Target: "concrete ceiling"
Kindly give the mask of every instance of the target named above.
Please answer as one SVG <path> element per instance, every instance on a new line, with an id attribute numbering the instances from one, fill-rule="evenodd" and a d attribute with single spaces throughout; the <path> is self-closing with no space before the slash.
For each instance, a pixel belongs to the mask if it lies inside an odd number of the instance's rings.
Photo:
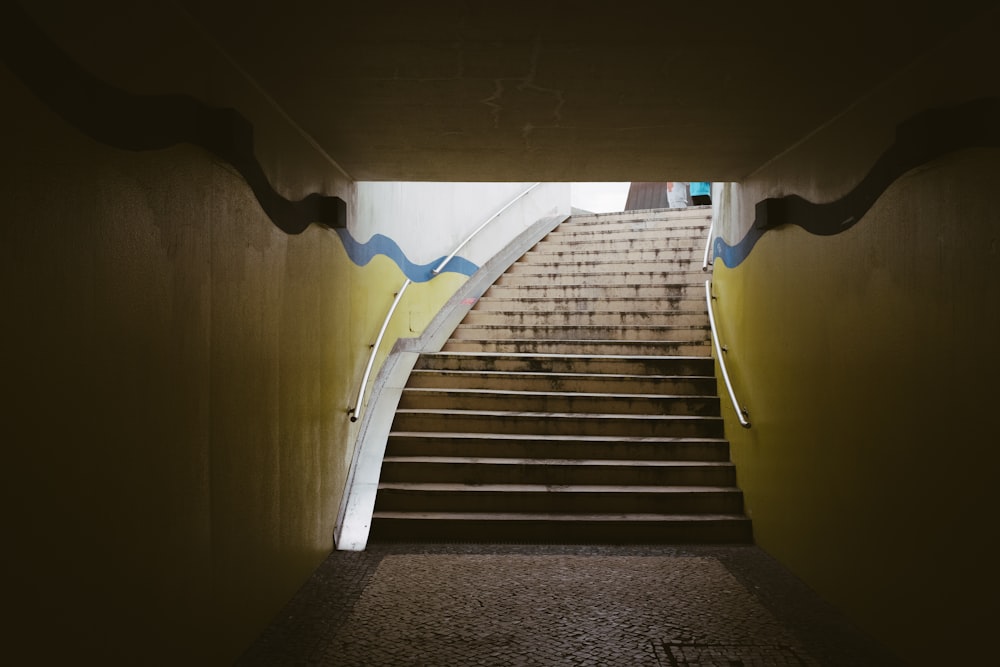
<path id="1" fill-rule="evenodd" d="M 979 2 L 952 1 L 945 12 L 939 3 L 847 1 L 836 4 L 718 1 L 710 3 L 635 2 L 602 3 L 441 0 L 398 2 L 332 2 L 317 0 L 180 0 L 190 14 L 277 104 L 356 180 L 503 181 L 611 181 L 738 180 L 813 131 L 929 51 L 963 23 L 974 19 Z"/>

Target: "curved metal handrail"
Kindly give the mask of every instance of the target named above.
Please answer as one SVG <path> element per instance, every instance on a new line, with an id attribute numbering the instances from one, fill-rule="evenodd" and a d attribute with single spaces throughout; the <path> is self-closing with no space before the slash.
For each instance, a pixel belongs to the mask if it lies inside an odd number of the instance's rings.
<path id="1" fill-rule="evenodd" d="M 393 314 L 401 300 L 404 293 L 412 282 L 408 277 L 397 293 L 393 302 L 385 318 L 371 351 L 358 393 L 355 405 L 347 411 L 351 414 L 350 421 L 356 422 L 360 416 L 362 403 L 365 391 L 374 363 L 379 348 Z"/>
<path id="2" fill-rule="evenodd" d="M 360 417 L 364 395 L 374 364 L 378 351 L 390 321 L 404 293 L 412 282 L 408 277 L 397 293 L 393 302 L 385 318 L 371 351 L 363 376 L 355 403 L 355 406 L 348 409 L 351 421 L 356 422 Z M 519 194 L 490 217 L 475 230 L 450 254 L 435 268 L 431 271 L 432 278 L 437 276 L 458 253 L 469 242 L 490 223 L 541 183 L 535 183 Z"/>
<path id="3" fill-rule="evenodd" d="M 430 272 L 435 276 L 439 274 L 450 261 L 456 256 L 459 251 L 490 223 L 498 217 L 510 207 L 534 189 L 540 185 L 540 183 L 535 183 L 514 198 L 484 222 L 456 247 L 454 251 L 449 255 L 435 268 Z"/>
<path id="4" fill-rule="evenodd" d="M 740 406 L 731 383 L 723 354 L 726 351 L 719 342 L 712 303 L 713 297 L 711 293 L 712 280 L 705 280 L 706 300 L 710 324 L 712 338 L 724 382 L 740 423 L 745 428 L 750 428 L 749 413 L 745 407 Z"/>
<path id="5" fill-rule="evenodd" d="M 709 267 L 709 258 L 712 241 L 712 237 L 714 229 L 715 219 L 713 215 L 712 223 L 710 225 L 707 236 L 702 268 L 703 271 L 707 271 Z"/>

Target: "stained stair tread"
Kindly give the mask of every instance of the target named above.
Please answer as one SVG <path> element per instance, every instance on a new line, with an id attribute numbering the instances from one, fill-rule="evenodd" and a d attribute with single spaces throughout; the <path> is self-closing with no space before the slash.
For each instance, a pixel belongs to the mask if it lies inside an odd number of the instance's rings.
<path id="1" fill-rule="evenodd" d="M 622 265 L 634 266 L 638 269 L 648 266 L 656 268 L 663 267 L 686 271 L 689 265 L 696 265 L 700 270 L 703 260 L 702 250 L 691 247 L 681 247 L 673 244 L 665 247 L 625 248 L 603 251 L 579 248 L 573 249 L 558 247 L 545 248 L 529 257 L 527 256 L 514 265 L 520 268 L 529 266 L 544 267 L 616 267 Z"/>
<path id="2" fill-rule="evenodd" d="M 630 323 L 604 324 L 573 324 L 542 322 L 525 324 L 517 323 L 471 323 L 463 322 L 459 328 L 466 331 L 475 329 L 490 330 L 548 329 L 558 330 L 563 329 L 597 330 L 625 330 L 629 331 L 640 330 L 699 330 L 706 331 L 710 328 L 708 324 L 638 324 Z M 605 340 L 617 342 L 621 339 L 614 338 Z"/>
<path id="3" fill-rule="evenodd" d="M 520 317 L 545 315 L 562 319 L 587 316 L 608 317 L 628 316 L 643 319 L 653 316 L 678 317 L 676 318 L 707 316 L 705 310 L 689 309 L 678 309 L 664 308 L 663 299 L 650 299 L 652 306 L 647 309 L 635 309 L 625 310 L 618 308 L 609 309 L 600 307 L 607 300 L 603 297 L 595 298 L 554 298 L 529 300 L 504 299 L 515 302 L 544 303 L 546 308 L 512 308 L 506 304 L 501 308 L 488 308 L 501 299 L 487 298 L 480 299 L 479 304 L 470 312 L 475 315 L 496 317 L 503 316 L 520 318 Z M 574 306 L 567 306 L 566 301 L 574 301 Z M 579 307 L 578 302 L 586 302 L 585 307 Z"/>
<path id="4" fill-rule="evenodd" d="M 742 493 L 736 486 L 680 485 L 638 485 L 610 484 L 599 485 L 579 484 L 556 484 L 494 483 L 470 484 L 446 482 L 380 482 L 377 488 L 399 491 L 438 492 L 469 492 L 482 493 L 486 492 L 521 493 L 592 493 L 607 494 L 624 493 L 665 494 L 732 493 Z"/>
<path id="5" fill-rule="evenodd" d="M 514 264 L 518 272 L 534 269 L 549 272 L 570 272 L 574 273 L 587 272 L 617 272 L 626 271 L 630 273 L 643 272 L 676 274 L 702 273 L 703 256 L 700 251 L 674 248 L 664 248 L 658 252 L 663 253 L 676 250 L 686 254 L 687 256 L 670 259 L 659 259 L 654 256 L 642 259 L 626 259 L 626 255 L 634 255 L 638 252 L 655 253 L 654 249 L 646 249 L 641 251 L 620 249 L 621 258 L 612 257 L 601 260 L 583 256 L 591 251 L 582 249 L 551 252 Z"/>
<path id="6" fill-rule="evenodd" d="M 701 267 L 692 265 L 688 270 L 678 271 L 665 270 L 657 271 L 624 271 L 619 269 L 576 271 L 557 270 L 533 271 L 529 268 L 544 268 L 526 264 L 518 267 L 518 271 L 512 271 L 501 276 L 502 282 L 494 283 L 495 286 L 516 286 L 523 287 L 527 285 L 507 282 L 506 278 L 545 277 L 603 278 L 612 277 L 656 278 L 654 283 L 639 283 L 640 285 L 651 284 L 664 289 L 673 287 L 682 288 L 704 284 L 705 274 Z M 531 283 L 537 287 L 553 286 L 599 288 L 604 287 L 612 288 L 619 287 L 624 283 L 613 280 L 609 282 L 591 282 L 587 281 L 567 283 L 549 283 L 545 284 Z"/>
<path id="7" fill-rule="evenodd" d="M 648 443 L 653 444 L 672 443 L 699 444 L 728 444 L 728 440 L 724 438 L 681 436 L 640 436 L 618 435 L 529 434 L 515 433 L 510 434 L 483 432 L 440 431 L 400 431 L 394 430 L 389 433 L 389 438 L 446 438 L 480 440 L 507 440 L 573 442 L 611 442 L 625 444 L 639 444 Z"/>
<path id="8" fill-rule="evenodd" d="M 691 225 L 677 228 L 666 226 L 641 229 L 628 229 L 624 228 L 608 229 L 565 228 L 551 231 L 538 241 L 536 246 L 549 247 L 555 245 L 566 245 L 576 243 L 613 243 L 617 242 L 648 243 L 661 240 L 683 240 L 695 243 L 702 241 L 707 233 L 707 227 Z"/>
<path id="9" fill-rule="evenodd" d="M 484 512 L 408 512 L 376 510 L 372 518 L 428 520 L 469 520 L 571 522 L 606 521 L 621 522 L 651 521 L 666 522 L 703 522 L 730 521 L 749 522 L 748 517 L 740 514 L 672 514 L 650 513 L 540 513 Z"/>
<path id="10" fill-rule="evenodd" d="M 623 218 L 616 218 L 612 215 L 604 214 L 597 216 L 573 216 L 548 234 L 588 230 L 592 228 L 599 233 L 610 225 L 620 226 L 625 225 L 633 225 L 628 230 L 633 232 L 658 231 L 665 228 L 679 230 L 697 230 L 703 238 L 711 221 L 711 212 L 708 208 L 702 209 L 689 209 L 650 209 L 642 214 Z"/>
<path id="11" fill-rule="evenodd" d="M 645 374 L 601 373 L 578 373 L 531 371 L 504 371 L 482 370 L 446 369 L 414 369 L 413 374 L 434 374 L 468 376 L 525 377 L 535 378 L 540 377 L 558 379 L 596 379 L 658 381 L 683 381 L 716 380 L 715 376 L 707 375 L 667 375 Z"/>
<path id="12" fill-rule="evenodd" d="M 704 309 L 683 309 L 665 310 L 661 307 L 647 310 L 635 309 L 615 309 L 583 308 L 576 307 L 555 311 L 542 311 L 518 309 L 513 308 L 500 310 L 471 310 L 477 314 L 488 313 L 492 315 L 511 315 L 515 316 L 530 315 L 556 314 L 560 317 L 583 314 L 588 315 L 648 315 L 652 314 L 676 316 L 707 315 Z M 561 298 L 534 299 L 533 301 L 541 301 L 553 303 L 560 303 L 568 300 L 579 301 L 590 301 L 597 305 L 604 301 L 604 297 L 595 297 L 590 299 L 580 298 L 571 299 Z M 532 301 L 531 299 L 506 299 L 513 302 Z M 662 304 L 663 299 L 650 299 L 651 303 Z M 479 302 L 490 301 L 490 297 L 483 297 Z"/>
<path id="13" fill-rule="evenodd" d="M 693 240 L 690 244 L 670 243 L 658 247 L 637 249 L 633 248 L 617 248 L 604 250 L 594 249 L 565 249 L 561 244 L 540 246 L 522 259 L 519 263 L 558 263 L 566 259 L 572 259 L 576 263 L 617 263 L 637 253 L 648 256 L 643 261 L 657 259 L 667 263 L 676 263 L 690 261 L 703 262 L 703 245 Z"/>
<path id="14" fill-rule="evenodd" d="M 590 359 L 599 360 L 621 360 L 650 361 L 667 359 L 682 360 L 711 360 L 712 356 L 702 355 L 671 355 L 667 356 L 651 355 L 622 355 L 602 354 L 568 353 L 497 352 L 481 351 L 446 351 L 426 353 L 421 356 L 432 357 L 477 357 L 484 358 L 493 357 L 513 359 L 527 358 L 532 359 L 548 358 L 582 360 Z"/>
<path id="15" fill-rule="evenodd" d="M 479 297 L 478 302 L 489 301 L 508 301 L 513 303 L 526 302 L 553 302 L 576 301 L 593 301 L 598 302 L 608 300 L 626 300 L 630 302 L 647 303 L 662 305 L 665 301 L 668 305 L 672 301 L 684 301 L 704 303 L 704 298 L 680 295 L 650 296 L 611 297 L 603 296 L 537 296 L 531 297 L 495 296 L 486 291 L 483 296 Z M 634 312 L 647 312 L 639 310 Z M 631 309 L 625 312 L 633 312 Z M 658 308 L 655 312 L 659 312 Z"/>
<path id="16" fill-rule="evenodd" d="M 483 341 L 493 343 L 499 342 L 504 343 L 537 343 L 542 344 L 549 343 L 570 344 L 574 343 L 589 344 L 644 345 L 657 345 L 700 344 L 705 343 L 707 339 L 654 340 L 630 339 L 625 340 L 621 339 L 595 338 L 591 339 L 581 338 L 568 338 L 564 339 L 556 338 L 510 338 L 504 337 L 502 338 L 452 338 L 447 342 L 472 343 L 478 341 Z M 647 355 L 656 358 L 660 358 L 655 355 Z"/>
<path id="17" fill-rule="evenodd" d="M 648 419 L 677 420 L 721 420 L 720 416 L 694 415 L 666 415 L 657 413 L 643 414 L 617 413 L 591 413 L 531 411 L 467 410 L 421 408 L 401 408 L 397 410 L 397 414 L 404 414 L 425 415 L 436 414 L 470 416 L 490 416 L 511 418 L 519 416 L 536 417 L 564 418 L 617 419 L 637 420 Z"/>
<path id="18" fill-rule="evenodd" d="M 662 394 L 611 392 L 542 391 L 522 390 L 497 390 L 485 388 L 433 387 L 407 387 L 403 391 L 418 394 L 455 394 L 468 396 L 473 395 L 524 397 L 554 397 L 579 398 L 630 399 L 669 400 L 680 401 L 718 399 L 718 396 L 706 394 Z"/>
<path id="19" fill-rule="evenodd" d="M 649 460 L 637 459 L 586 459 L 564 458 L 530 458 L 443 456 L 385 456 L 383 462 L 423 464 L 429 463 L 507 465 L 588 466 L 599 467 L 626 466 L 660 468 L 696 468 L 700 467 L 729 468 L 734 465 L 728 461 L 698 461 L 653 459 Z"/>

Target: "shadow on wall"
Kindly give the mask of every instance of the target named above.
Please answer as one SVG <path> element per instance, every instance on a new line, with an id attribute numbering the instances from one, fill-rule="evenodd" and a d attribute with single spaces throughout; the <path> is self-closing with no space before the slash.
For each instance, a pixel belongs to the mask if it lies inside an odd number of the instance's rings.
<path id="1" fill-rule="evenodd" d="M 744 261 L 760 238 L 769 230 L 785 224 L 794 224 L 815 235 L 830 236 L 846 231 L 858 222 L 891 184 L 908 171 L 950 153 L 969 148 L 1000 148 L 1000 98 L 984 98 L 953 107 L 926 110 L 897 126 L 895 142 L 879 159 L 864 178 L 848 194 L 837 200 L 826 203 L 812 203 L 797 195 L 764 199 L 756 204 L 754 223 L 744 238 L 733 246 L 718 238 L 714 240 L 713 255 L 721 259 L 727 267 L 734 268 Z"/>
<path id="2" fill-rule="evenodd" d="M 298 201 L 288 200 L 276 192 L 266 176 L 254 153 L 253 127 L 247 119 L 232 108 L 213 108 L 192 97 L 184 95 L 135 95 L 107 84 L 83 69 L 47 37 L 16 2 L 6 2 L 0 18 L 0 52 L 11 71 L 45 104 L 68 123 L 92 139 L 115 148 L 134 151 L 160 150 L 182 143 L 189 143 L 200 147 L 233 166 L 245 180 L 269 219 L 286 234 L 299 234 L 314 223 L 332 228 L 346 228 L 346 204 L 341 198 L 313 193 Z"/>

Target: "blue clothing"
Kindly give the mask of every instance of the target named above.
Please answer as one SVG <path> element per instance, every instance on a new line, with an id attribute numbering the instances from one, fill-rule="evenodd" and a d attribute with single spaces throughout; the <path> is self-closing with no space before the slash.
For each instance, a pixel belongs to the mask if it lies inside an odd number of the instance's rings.
<path id="1" fill-rule="evenodd" d="M 692 197 L 702 195 L 711 195 L 711 186 L 709 182 L 690 182 L 689 188 L 689 192 Z"/>

